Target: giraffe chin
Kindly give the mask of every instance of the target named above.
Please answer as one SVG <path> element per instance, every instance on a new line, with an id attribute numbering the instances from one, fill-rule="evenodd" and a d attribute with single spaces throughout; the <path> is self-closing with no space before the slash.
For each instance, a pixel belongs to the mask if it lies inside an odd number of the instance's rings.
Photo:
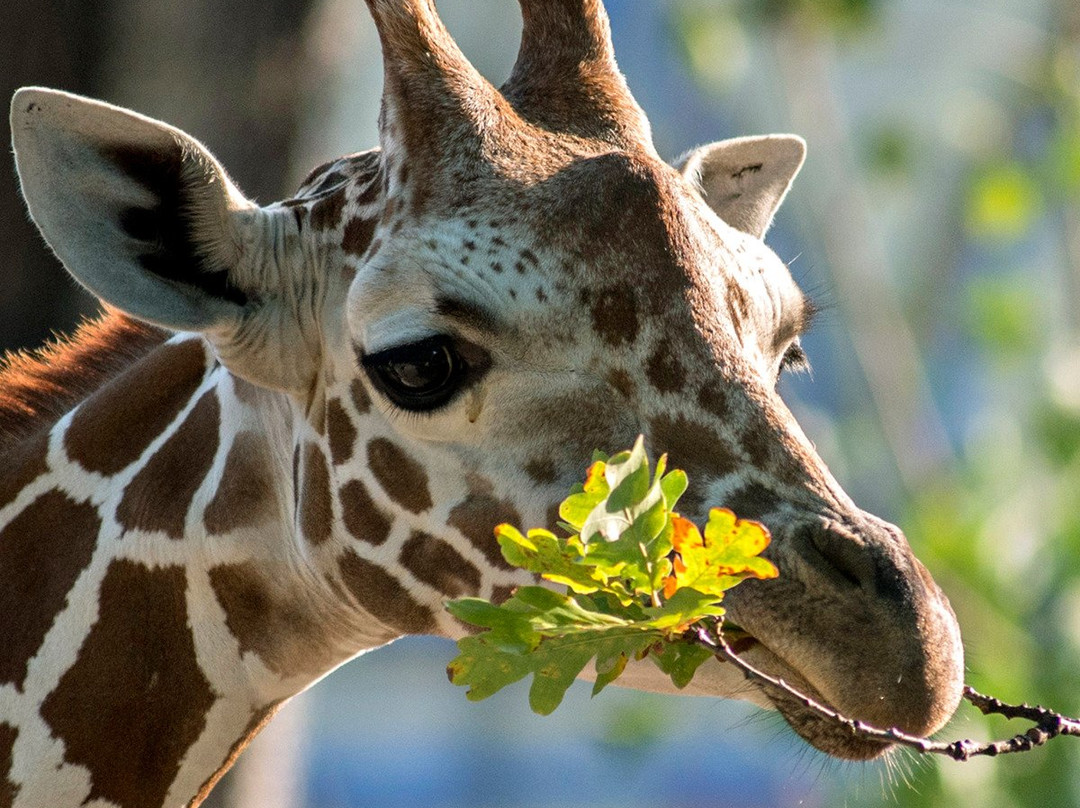
<path id="1" fill-rule="evenodd" d="M 894 745 L 857 737 L 849 729 L 809 708 L 797 698 L 775 686 L 757 683 L 756 687 L 796 733 L 814 748 L 836 758 L 854 761 L 869 761 L 885 755 Z M 794 667 L 787 663 L 755 637 L 745 637 L 735 649 L 741 657 L 758 669 L 783 682 L 822 706 L 841 712 Z"/>

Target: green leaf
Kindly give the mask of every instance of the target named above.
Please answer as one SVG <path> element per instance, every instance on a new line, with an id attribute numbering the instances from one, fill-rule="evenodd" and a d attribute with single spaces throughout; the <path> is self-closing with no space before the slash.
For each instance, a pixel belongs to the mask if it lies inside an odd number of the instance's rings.
<path id="1" fill-rule="evenodd" d="M 678 501 L 688 488 L 688 478 L 684 471 L 676 469 L 661 478 L 661 486 L 666 502 L 669 511 L 674 511 L 676 505 Z"/>
<path id="2" fill-rule="evenodd" d="M 593 592 L 606 583 L 609 576 L 583 564 L 583 558 L 580 543 L 558 539 L 552 532 L 542 529 L 532 529 L 525 537 L 513 526 L 503 524 L 496 528 L 496 536 L 504 557 L 509 564 L 543 576 L 547 579 L 567 586 L 579 593 L 586 594 Z"/>
<path id="3" fill-rule="evenodd" d="M 595 660 L 594 695 L 619 678 L 630 660 L 650 656 L 678 687 L 684 687 L 710 652 L 682 638 L 696 621 L 723 617 L 723 592 L 748 577 L 775 577 L 776 567 L 758 555 L 769 544 L 768 532 L 758 523 L 739 521 L 731 511 L 713 509 L 703 533 L 672 510 L 689 483 L 681 470 L 667 471 L 666 456 L 660 458 L 653 475 L 642 437 L 632 449 L 607 459 L 598 453 L 583 484 L 576 486 L 559 508 L 564 537 L 545 529 L 533 529 L 524 534 L 515 526 L 503 524 L 494 529 L 505 560 L 567 590 L 563 593 L 543 586 L 522 586 L 499 607 L 476 597 L 452 601 L 446 606 L 456 618 L 485 630 L 458 643 L 460 652 L 447 669 L 453 683 L 469 687 L 469 699 L 482 699 L 532 674 L 529 699 L 533 710 L 544 715 L 557 708 L 568 688 L 591 660 Z"/>
<path id="4" fill-rule="evenodd" d="M 596 677 L 592 691 L 594 697 L 609 684 L 613 682 L 623 673 L 629 660 L 626 649 L 620 645 L 611 649 L 609 653 L 598 652 L 595 665 Z"/>
<path id="5" fill-rule="evenodd" d="M 448 664 L 447 671 L 451 683 L 468 687 L 467 696 L 470 700 L 477 701 L 487 698 L 503 688 L 524 678 L 532 670 L 532 657 L 509 652 L 476 635 L 458 640 L 459 655 Z"/>
<path id="6" fill-rule="evenodd" d="M 607 497 L 610 491 L 610 487 L 605 477 L 606 461 L 602 460 L 595 460 L 589 468 L 584 485 L 576 486 L 571 494 L 560 506 L 559 513 L 561 518 L 575 529 L 580 531 L 589 515 L 599 503 Z"/>
<path id="7" fill-rule="evenodd" d="M 644 609 L 650 625 L 673 634 L 681 633 L 688 629 L 693 623 L 708 617 L 721 617 L 726 611 L 719 603 L 723 593 L 703 593 L 691 587 L 680 587 L 658 607 L 651 607 Z"/>
<path id="8" fill-rule="evenodd" d="M 464 622 L 490 629 L 484 636 L 487 643 L 505 651 L 519 653 L 526 653 L 534 649 L 541 640 L 541 634 L 533 627 L 530 615 L 516 604 L 497 606 L 476 598 L 467 598 L 447 602 L 447 609 L 456 617 Z"/>
<path id="9" fill-rule="evenodd" d="M 629 530 L 633 532 L 625 541 L 633 543 L 647 543 L 652 541 L 662 529 L 666 515 L 664 497 L 658 481 L 650 482 L 649 460 L 644 449 L 643 439 L 639 437 L 632 450 L 615 455 L 606 465 L 604 472 L 609 491 L 607 496 L 597 501 L 580 528 L 581 541 L 587 545 L 598 536 L 609 543 L 621 541 Z"/>
<path id="10" fill-rule="evenodd" d="M 713 656 L 712 652 L 703 646 L 686 642 L 676 642 L 666 644 L 651 653 L 650 657 L 661 670 L 670 677 L 674 685 L 681 690 L 691 682 L 696 671 L 702 664 Z"/>
<path id="11" fill-rule="evenodd" d="M 647 623 L 635 623 L 588 608 L 594 604 L 540 587 L 520 587 L 509 601 L 493 609 L 504 614 L 497 616 L 475 604 L 475 598 L 452 601 L 448 606 L 453 614 L 465 620 L 475 616 L 494 626 L 491 630 L 459 641 L 459 654 L 447 668 L 452 683 L 469 687 L 468 696 L 471 700 L 483 699 L 531 674 L 530 705 L 535 712 L 546 715 L 557 707 L 568 688 L 594 657 L 598 659 L 597 692 L 620 675 L 626 664 L 619 656 L 642 653 L 663 635 Z M 539 639 L 532 646 L 507 644 L 503 638 L 508 635 L 531 634 Z"/>

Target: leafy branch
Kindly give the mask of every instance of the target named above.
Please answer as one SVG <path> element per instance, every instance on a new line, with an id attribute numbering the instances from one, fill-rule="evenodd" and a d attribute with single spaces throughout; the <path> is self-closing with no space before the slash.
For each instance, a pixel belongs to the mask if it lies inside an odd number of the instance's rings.
<path id="1" fill-rule="evenodd" d="M 543 528 L 524 533 L 508 524 L 494 530 L 505 560 L 567 590 L 563 595 L 542 586 L 522 586 L 501 606 L 474 597 L 452 601 L 446 606 L 456 618 L 486 630 L 458 641 L 460 653 L 447 667 L 452 683 L 469 687 L 467 697 L 478 701 L 531 674 L 530 705 L 539 714 L 551 713 L 589 662 L 595 660 L 594 695 L 619 677 L 631 659 L 650 659 L 681 688 L 690 682 L 697 668 L 714 654 L 708 648 L 683 640 L 684 633 L 698 621 L 723 617 L 723 593 L 746 578 L 772 578 L 779 571 L 759 554 L 770 542 L 766 529 L 757 523 L 738 520 L 730 510 L 713 509 L 703 532 L 673 509 L 688 485 L 685 472 L 666 470 L 666 457 L 659 458 L 654 475 L 640 437 L 633 449 L 610 458 L 597 456 L 584 480 L 559 507 L 561 536 Z"/>
<path id="2" fill-rule="evenodd" d="M 512 525 L 499 525 L 494 532 L 507 561 L 567 590 L 562 594 L 544 586 L 521 586 L 501 605 L 474 597 L 450 601 L 446 606 L 456 618 L 484 630 L 459 640 L 459 654 L 447 668 L 452 683 L 468 687 L 469 700 L 483 699 L 532 674 L 529 698 L 533 711 L 547 715 L 559 706 L 567 690 L 592 660 L 595 667 L 594 695 L 619 678 L 630 660 L 651 660 L 680 688 L 687 686 L 702 663 L 714 657 L 735 665 L 749 679 L 783 691 L 809 709 L 861 739 L 909 747 L 921 753 L 940 754 L 957 760 L 1027 751 L 1061 735 L 1080 736 L 1080 721 L 1038 706 L 1010 705 L 966 687 L 963 696 L 983 713 L 1028 720 L 1035 726 L 1006 740 L 940 742 L 850 719 L 739 658 L 728 641 L 740 631 L 723 625 L 725 592 L 748 578 L 768 579 L 779 575 L 775 565 L 759 556 L 771 541 L 766 527 L 721 508 L 712 509 L 703 532 L 674 510 L 688 483 L 684 471 L 667 471 L 666 456 L 660 458 L 653 474 L 640 437 L 632 449 L 609 458 L 597 454 L 584 480 L 559 507 L 561 536 L 547 529 L 531 529 L 525 535 Z"/>

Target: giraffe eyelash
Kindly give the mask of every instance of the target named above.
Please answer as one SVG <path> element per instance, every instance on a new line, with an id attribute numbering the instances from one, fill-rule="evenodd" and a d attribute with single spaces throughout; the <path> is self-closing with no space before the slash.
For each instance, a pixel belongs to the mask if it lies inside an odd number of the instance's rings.
<path id="1" fill-rule="evenodd" d="M 779 370 L 781 374 L 785 372 L 804 373 L 808 373 L 812 370 L 807 354 L 797 339 L 786 350 L 781 359 Z"/>

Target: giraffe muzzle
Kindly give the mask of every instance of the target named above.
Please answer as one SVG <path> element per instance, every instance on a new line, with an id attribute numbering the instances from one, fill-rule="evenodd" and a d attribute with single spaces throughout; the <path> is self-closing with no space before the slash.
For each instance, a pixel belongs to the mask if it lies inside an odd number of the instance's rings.
<path id="1" fill-rule="evenodd" d="M 916 559 L 899 529 L 865 513 L 843 519 L 815 517 L 789 527 L 771 525 L 775 539 L 768 553 L 782 573 L 775 581 L 749 581 L 733 590 L 728 597 L 730 619 L 748 631 L 759 642 L 750 658 L 768 672 L 792 683 L 810 697 L 852 719 L 920 735 L 938 731 L 958 706 L 963 682 L 963 653 L 958 625 L 948 600 L 923 565 Z M 847 730 L 822 719 L 797 700 L 774 688 L 764 687 L 764 692 L 796 732 L 820 750 L 845 759 L 871 759 L 887 751 L 886 745 L 853 738 Z"/>

